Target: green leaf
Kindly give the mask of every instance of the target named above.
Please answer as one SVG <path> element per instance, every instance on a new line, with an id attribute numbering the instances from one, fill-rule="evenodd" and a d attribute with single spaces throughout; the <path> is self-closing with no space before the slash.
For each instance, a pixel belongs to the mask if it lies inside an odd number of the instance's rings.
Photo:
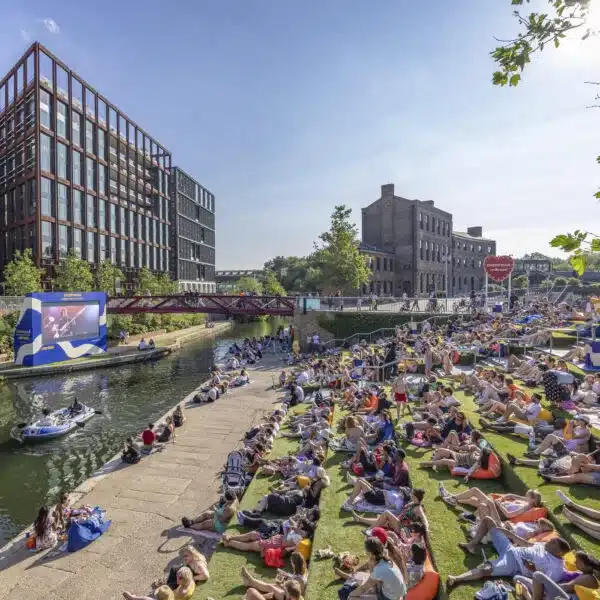
<path id="1" fill-rule="evenodd" d="M 511 76 L 509 84 L 512 87 L 516 87 L 518 84 L 521 78 L 521 75 L 519 74 L 515 74 Z"/>
<path id="2" fill-rule="evenodd" d="M 600 200 L 600 191 L 599 191 L 595 193 L 594 196 L 595 198 Z"/>
<path id="3" fill-rule="evenodd" d="M 591 241 L 591 251 L 594 252 L 600 252 L 600 238 L 596 238 Z"/>
<path id="4" fill-rule="evenodd" d="M 573 268 L 576 273 L 580 276 L 585 272 L 586 268 L 586 262 L 587 262 L 585 254 L 578 254 L 570 257 L 569 262 Z"/>

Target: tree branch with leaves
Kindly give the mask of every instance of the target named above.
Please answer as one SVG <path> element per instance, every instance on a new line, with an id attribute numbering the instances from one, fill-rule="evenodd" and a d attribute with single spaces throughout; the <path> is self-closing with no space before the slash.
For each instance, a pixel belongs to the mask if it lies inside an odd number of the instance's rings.
<path id="1" fill-rule="evenodd" d="M 521 29 L 516 38 L 505 40 L 497 40 L 501 45 L 496 47 L 490 54 L 500 69 L 493 73 L 493 85 L 515 87 L 521 82 L 522 73 L 531 60 L 532 56 L 543 51 L 548 46 L 559 48 L 563 39 L 571 32 L 578 29 L 582 30 L 581 40 L 585 40 L 600 33 L 585 26 L 592 0 L 548 0 L 551 10 L 547 13 L 532 12 L 525 16 L 518 8 L 513 13 Z M 584 274 L 589 253 L 600 252 L 600 239 L 598 235 L 588 232 L 576 230 L 575 232 L 557 235 L 550 242 L 551 246 L 570 253 L 569 262 L 578 275 Z M 522 6 L 531 0 L 511 0 L 512 6 Z M 594 197 L 600 200 L 600 191 L 595 191 Z M 595 159 L 600 164 L 600 155 Z M 585 82 L 597 85 L 597 82 Z M 600 107 L 595 103 L 591 107 Z M 595 101 L 600 100 L 597 94 Z"/>

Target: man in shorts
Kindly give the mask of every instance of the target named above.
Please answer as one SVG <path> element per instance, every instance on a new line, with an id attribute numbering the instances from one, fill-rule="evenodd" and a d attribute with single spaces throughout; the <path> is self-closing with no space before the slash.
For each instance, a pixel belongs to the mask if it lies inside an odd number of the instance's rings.
<path id="1" fill-rule="evenodd" d="M 396 403 L 398 421 L 404 415 L 406 411 L 411 415 L 411 410 L 408 401 L 407 391 L 406 388 L 405 373 L 404 369 L 400 369 L 398 375 L 393 382 L 392 389 Z"/>

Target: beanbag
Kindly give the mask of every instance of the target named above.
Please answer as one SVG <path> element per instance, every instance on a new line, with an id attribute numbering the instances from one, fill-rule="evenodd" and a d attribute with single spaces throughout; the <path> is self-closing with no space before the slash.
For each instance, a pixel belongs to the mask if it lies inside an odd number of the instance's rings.
<path id="1" fill-rule="evenodd" d="M 499 459 L 495 453 L 491 453 L 489 458 L 488 469 L 478 468 L 471 476 L 472 479 L 478 479 L 482 480 L 487 479 L 498 479 L 501 475 L 501 464 Z M 465 470 L 461 468 L 455 468 L 451 470 L 452 476 L 465 476 Z"/>
<path id="2" fill-rule="evenodd" d="M 438 591 L 440 580 L 440 574 L 436 572 L 430 557 L 430 556 L 428 551 L 424 567 L 424 576 L 414 587 L 409 590 L 406 596 L 406 600 L 433 600 L 436 596 Z"/>
<path id="3" fill-rule="evenodd" d="M 535 522 L 539 519 L 543 518 L 547 518 L 547 507 L 533 507 L 521 514 L 511 518 L 509 520 L 514 523 L 522 522 L 525 523 L 531 523 Z M 495 500 L 503 498 L 503 494 L 491 493 L 490 497 Z"/>
<path id="4" fill-rule="evenodd" d="M 416 432 L 415 436 L 412 438 L 410 443 L 418 447 L 428 447 L 431 445 L 430 442 L 425 439 L 422 432 Z"/>
<path id="5" fill-rule="evenodd" d="M 296 551 L 302 555 L 306 561 L 310 560 L 311 553 L 312 549 L 312 543 L 310 539 L 306 538 L 298 543 L 296 547 Z"/>

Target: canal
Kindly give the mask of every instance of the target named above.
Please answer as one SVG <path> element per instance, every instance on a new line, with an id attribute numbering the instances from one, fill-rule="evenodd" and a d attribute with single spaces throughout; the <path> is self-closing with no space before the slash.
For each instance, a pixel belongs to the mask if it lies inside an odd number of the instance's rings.
<path id="1" fill-rule="evenodd" d="M 40 505 L 55 501 L 61 490 L 70 490 L 86 479 L 119 451 L 124 439 L 139 432 L 149 422 L 158 418 L 206 379 L 211 367 L 223 357 L 234 339 L 268 334 L 278 322 L 270 321 L 237 326 L 219 338 L 200 340 L 188 343 L 179 351 L 155 363 L 126 365 L 109 369 L 100 369 L 78 374 L 23 380 L 7 384 L 0 389 L 0 547 L 31 523 Z M 82 403 L 103 412 L 87 422 L 85 426 L 63 438 L 36 445 L 23 445 L 11 439 L 10 431 L 16 424 L 29 421 L 45 406 L 53 410 L 69 404 L 76 395 Z"/>

